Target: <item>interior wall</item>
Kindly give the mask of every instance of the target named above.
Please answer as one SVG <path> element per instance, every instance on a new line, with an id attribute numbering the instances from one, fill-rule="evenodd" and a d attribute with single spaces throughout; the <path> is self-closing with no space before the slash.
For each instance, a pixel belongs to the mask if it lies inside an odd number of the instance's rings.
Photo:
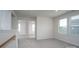
<path id="1" fill-rule="evenodd" d="M 17 31 L 18 31 L 18 22 L 17 17 L 13 16 L 12 17 L 12 30 Z"/>
<path id="2" fill-rule="evenodd" d="M 0 10 L 0 30 L 11 30 L 11 11 L 5 10 Z"/>
<path id="3" fill-rule="evenodd" d="M 54 22 L 54 31 L 53 29 L 54 34 L 54 38 L 67 42 L 75 45 L 79 46 L 79 37 L 78 36 L 74 36 L 62 34 L 58 33 L 58 23 L 59 19 L 66 18 L 64 17 L 69 17 L 77 15 L 79 15 L 79 11 L 74 11 L 60 16 L 58 17 L 53 20 Z"/>
<path id="4" fill-rule="evenodd" d="M 53 38 L 53 22 L 52 18 L 46 17 L 37 17 L 37 33 L 36 31 L 37 35 L 37 40 L 42 39 L 46 39 Z"/>

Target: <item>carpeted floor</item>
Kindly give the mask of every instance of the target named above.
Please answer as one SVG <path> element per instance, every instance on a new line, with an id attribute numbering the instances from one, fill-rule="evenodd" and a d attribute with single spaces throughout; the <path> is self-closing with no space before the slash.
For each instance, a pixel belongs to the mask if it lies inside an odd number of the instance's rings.
<path id="1" fill-rule="evenodd" d="M 21 48 L 63 48 L 70 47 L 74 47 L 76 46 L 72 46 L 72 45 L 59 40 L 55 39 L 47 39 L 43 40 L 45 39 L 41 40 L 36 40 L 32 38 L 33 39 L 26 38 L 28 39 L 18 39 L 18 47 Z"/>

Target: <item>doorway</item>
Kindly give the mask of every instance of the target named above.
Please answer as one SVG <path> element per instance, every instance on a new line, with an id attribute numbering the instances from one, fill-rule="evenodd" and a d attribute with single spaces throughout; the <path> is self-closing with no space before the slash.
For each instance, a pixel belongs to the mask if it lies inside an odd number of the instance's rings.
<path id="1" fill-rule="evenodd" d="M 18 33 L 20 38 L 35 38 L 35 20 L 18 20 Z"/>

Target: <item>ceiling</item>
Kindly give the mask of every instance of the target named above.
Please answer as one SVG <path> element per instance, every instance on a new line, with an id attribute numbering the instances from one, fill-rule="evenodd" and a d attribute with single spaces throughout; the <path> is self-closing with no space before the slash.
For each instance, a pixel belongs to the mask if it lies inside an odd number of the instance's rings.
<path id="1" fill-rule="evenodd" d="M 38 16 L 51 17 L 56 17 L 65 13 L 69 12 L 71 10 L 56 10 L 58 11 L 54 10 L 14 10 L 15 13 L 17 17 L 34 17 Z"/>

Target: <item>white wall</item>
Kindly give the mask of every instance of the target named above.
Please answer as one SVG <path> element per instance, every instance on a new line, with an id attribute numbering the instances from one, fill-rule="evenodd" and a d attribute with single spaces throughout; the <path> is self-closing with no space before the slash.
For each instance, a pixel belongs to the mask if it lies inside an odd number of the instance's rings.
<path id="1" fill-rule="evenodd" d="M 37 17 L 37 33 L 36 31 L 37 36 L 37 40 L 42 39 L 46 39 L 53 38 L 53 22 L 52 18 L 44 17 Z"/>
<path id="2" fill-rule="evenodd" d="M 17 17 L 13 16 L 12 17 L 12 30 L 13 30 L 17 31 L 18 29 L 18 22 Z"/>
<path id="3" fill-rule="evenodd" d="M 0 10 L 0 30 L 11 30 L 11 11 L 5 10 Z"/>
<path id="4" fill-rule="evenodd" d="M 74 36 L 62 34 L 58 33 L 58 23 L 59 19 L 61 19 L 65 17 L 70 17 L 75 15 L 79 15 L 79 11 L 73 11 L 75 12 L 71 12 L 67 14 L 61 15 L 61 16 L 56 18 L 52 21 L 54 21 L 54 38 L 67 42 L 75 45 L 79 46 L 79 37 L 78 36 Z"/>

